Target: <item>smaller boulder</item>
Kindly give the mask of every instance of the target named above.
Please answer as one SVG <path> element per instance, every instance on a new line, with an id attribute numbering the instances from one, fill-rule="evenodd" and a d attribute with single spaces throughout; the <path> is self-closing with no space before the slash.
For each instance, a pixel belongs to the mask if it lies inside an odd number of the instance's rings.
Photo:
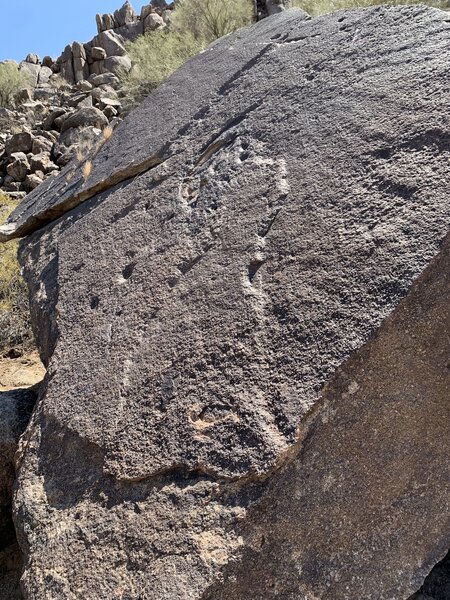
<path id="1" fill-rule="evenodd" d="M 114 12 L 114 18 L 117 23 L 119 27 L 127 25 L 137 20 L 137 15 L 134 9 L 128 0 L 122 5 L 122 7 Z"/>
<path id="2" fill-rule="evenodd" d="M 114 98 L 101 97 L 99 100 L 99 105 L 100 109 L 104 111 L 107 107 L 111 107 L 113 108 L 117 111 L 116 114 L 122 109 L 121 103 L 118 99 Z"/>
<path id="3" fill-rule="evenodd" d="M 63 121 L 61 131 L 62 133 L 72 128 L 89 127 L 94 127 L 102 129 L 108 125 L 108 120 L 102 112 L 96 108 L 92 107 L 79 109 L 73 114 Z"/>
<path id="4" fill-rule="evenodd" d="M 58 117 L 65 116 L 67 112 L 65 108 L 59 107 L 53 110 L 43 121 L 42 126 L 44 130 L 50 130 L 54 129 L 56 124 L 55 122 Z M 55 128 L 58 129 L 58 127 Z"/>
<path id="5" fill-rule="evenodd" d="M 26 155 L 22 152 L 18 152 L 11 155 L 12 161 L 7 167 L 7 173 L 12 177 L 14 181 L 19 182 L 23 182 L 25 179 L 30 168 L 30 164 L 29 163 Z"/>
<path id="6" fill-rule="evenodd" d="M 81 92 L 88 92 L 92 90 L 93 89 L 93 85 L 88 81 L 86 80 L 82 80 L 77 83 L 77 89 Z"/>
<path id="7" fill-rule="evenodd" d="M 112 73 L 103 73 L 103 74 L 91 76 L 89 80 L 95 88 L 100 86 L 108 85 L 114 88 L 120 87 L 120 82 L 118 78 Z"/>
<path id="8" fill-rule="evenodd" d="M 106 106 L 103 110 L 103 112 L 108 119 L 109 121 L 118 115 L 118 111 L 112 106 Z"/>
<path id="9" fill-rule="evenodd" d="M 91 57 L 94 61 L 103 60 L 106 58 L 106 52 L 104 48 L 98 47 L 96 46 L 91 49 Z"/>
<path id="10" fill-rule="evenodd" d="M 164 20 L 161 16 L 156 13 L 151 12 L 145 19 L 144 24 L 144 32 L 155 31 L 162 28 L 166 25 Z"/>
<path id="11" fill-rule="evenodd" d="M 143 23 L 144 22 L 146 17 L 153 11 L 152 5 L 150 4 L 142 6 L 140 15 L 140 19 Z"/>
<path id="12" fill-rule="evenodd" d="M 49 173 L 58 169 L 57 165 L 51 160 L 50 156 L 50 152 L 44 152 L 44 151 L 40 153 L 31 157 L 30 160 L 30 169 L 32 173 L 36 173 L 40 172 L 44 173 Z"/>
<path id="13" fill-rule="evenodd" d="M 39 153 L 43 152 L 50 152 L 53 144 L 53 142 L 43 136 L 38 136 L 33 139 L 32 144 L 32 149 L 31 151 L 33 155 L 41 154 Z"/>
<path id="14" fill-rule="evenodd" d="M 25 59 L 25 62 L 36 65 L 39 64 L 40 60 L 38 55 L 33 53 L 29 53 Z"/>
<path id="15" fill-rule="evenodd" d="M 111 30 L 107 30 L 102 32 L 95 37 L 93 41 L 95 47 L 100 47 L 104 49 L 107 56 L 122 56 L 126 54 L 126 50 L 124 45 L 124 41 L 122 37 Z"/>
<path id="16" fill-rule="evenodd" d="M 29 192 L 30 192 L 40 185 L 43 181 L 43 175 L 40 171 L 36 173 L 28 174 L 25 179 L 24 184 L 25 189 Z"/>
<path id="17" fill-rule="evenodd" d="M 22 61 L 19 66 L 19 70 L 25 77 L 27 81 L 32 87 L 36 87 L 38 82 L 39 75 L 41 68 L 39 64 L 30 63 L 25 61 Z"/>
<path id="18" fill-rule="evenodd" d="M 45 56 L 42 61 L 42 65 L 46 67 L 51 68 L 54 66 L 55 62 L 52 57 L 48 56 Z"/>
<path id="19" fill-rule="evenodd" d="M 128 72 L 131 70 L 132 64 L 130 58 L 127 56 L 113 56 L 106 59 L 104 65 L 106 70 L 116 75 L 123 71 Z"/>
<path id="20" fill-rule="evenodd" d="M 14 99 L 15 103 L 19 105 L 28 102 L 32 101 L 33 97 L 33 95 L 32 91 L 28 88 L 24 88 L 20 90 L 15 94 Z"/>
<path id="21" fill-rule="evenodd" d="M 44 66 L 42 66 L 39 72 L 38 78 L 38 82 L 39 84 L 43 84 L 48 83 L 48 82 L 50 78 L 53 74 L 53 72 L 51 68 Z"/>
<path id="22" fill-rule="evenodd" d="M 6 155 L 11 156 L 15 153 L 23 152 L 24 153 L 28 153 L 31 151 L 32 147 L 33 138 L 32 134 L 26 131 L 15 134 L 6 141 L 5 147 Z"/>

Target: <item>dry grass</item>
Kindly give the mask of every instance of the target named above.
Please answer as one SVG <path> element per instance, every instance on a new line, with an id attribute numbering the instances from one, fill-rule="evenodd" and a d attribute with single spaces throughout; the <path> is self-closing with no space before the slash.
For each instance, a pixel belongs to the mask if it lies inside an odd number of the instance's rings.
<path id="1" fill-rule="evenodd" d="M 33 345 L 33 338 L 31 330 L 28 299 L 26 286 L 20 272 L 20 268 L 17 259 L 17 242 L 13 241 L 0 245 L 0 352 L 3 353 L 12 348 L 21 348 L 25 350 L 31 349 Z M 0 191 L 0 225 L 4 222 L 17 204 L 8 196 Z"/>

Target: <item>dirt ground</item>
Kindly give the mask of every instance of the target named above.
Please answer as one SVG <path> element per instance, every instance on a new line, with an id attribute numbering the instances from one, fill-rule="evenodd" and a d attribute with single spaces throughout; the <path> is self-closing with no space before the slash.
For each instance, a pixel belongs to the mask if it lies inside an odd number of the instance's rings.
<path id="1" fill-rule="evenodd" d="M 39 358 L 38 353 L 35 351 L 17 358 L 4 358 L 0 357 L 0 392 L 8 391 L 13 389 L 29 387 L 39 383 L 44 378 L 45 370 Z"/>

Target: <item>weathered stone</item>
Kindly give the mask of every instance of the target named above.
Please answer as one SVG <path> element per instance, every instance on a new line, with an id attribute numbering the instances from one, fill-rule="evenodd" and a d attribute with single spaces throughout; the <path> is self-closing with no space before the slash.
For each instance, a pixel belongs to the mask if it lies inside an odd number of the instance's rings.
<path id="1" fill-rule="evenodd" d="M 23 103 L 31 101 L 33 98 L 33 93 L 30 88 L 23 88 L 17 92 L 14 98 L 16 104 L 23 104 Z"/>
<path id="2" fill-rule="evenodd" d="M 33 93 L 33 99 L 46 102 L 51 102 L 55 97 L 56 93 L 54 88 L 50 84 L 43 85 L 36 88 Z"/>
<path id="3" fill-rule="evenodd" d="M 104 67 L 104 60 L 98 60 L 100 61 L 96 61 L 91 65 L 90 66 L 90 70 L 91 74 L 89 79 L 98 75 L 103 74 L 105 70 Z"/>
<path id="4" fill-rule="evenodd" d="M 33 87 L 37 86 L 39 74 L 41 69 L 40 65 L 27 62 L 24 61 L 20 63 L 19 68 L 20 72 L 24 75 L 28 83 Z"/>
<path id="5" fill-rule="evenodd" d="M 92 107 L 78 110 L 63 121 L 61 131 L 64 132 L 72 128 L 85 127 L 89 126 L 101 129 L 108 124 L 107 120 L 102 112 L 96 108 Z"/>
<path id="6" fill-rule="evenodd" d="M 86 52 L 83 44 L 78 42 L 74 42 L 72 46 L 73 60 L 73 66 L 75 82 L 86 80 L 89 76 L 89 67 L 86 60 Z"/>
<path id="7" fill-rule="evenodd" d="M 92 90 L 93 89 L 93 85 L 88 81 L 87 80 L 83 80 L 77 83 L 77 89 L 82 92 L 88 92 Z"/>
<path id="8" fill-rule="evenodd" d="M 107 71 L 115 74 L 116 75 L 122 72 L 129 72 L 132 66 L 130 58 L 127 56 L 113 56 L 107 58 L 104 62 L 104 66 Z"/>
<path id="9" fill-rule="evenodd" d="M 26 131 L 25 131 L 15 134 L 8 139 L 5 144 L 5 149 L 6 153 L 10 156 L 15 153 L 22 152 L 26 154 L 32 150 L 33 137 L 32 134 Z"/>
<path id="10" fill-rule="evenodd" d="M 103 108 L 103 112 L 108 119 L 109 121 L 118 115 L 118 111 L 115 107 L 110 105 L 107 105 Z"/>
<path id="11" fill-rule="evenodd" d="M 27 175 L 24 182 L 24 185 L 27 191 L 31 191 L 33 190 L 41 184 L 44 178 L 42 172 L 35 172 L 37 173 L 32 173 Z"/>
<path id="12" fill-rule="evenodd" d="M 120 82 L 118 78 L 114 74 L 110 73 L 106 73 L 99 75 L 90 77 L 90 81 L 93 86 L 97 87 L 107 85 L 114 87 L 120 86 Z"/>
<path id="13" fill-rule="evenodd" d="M 33 53 L 29 53 L 25 59 L 25 62 L 36 65 L 40 63 L 40 60 L 38 55 Z"/>
<path id="14" fill-rule="evenodd" d="M 127 0 L 122 7 L 114 12 L 114 19 L 119 27 L 127 25 L 137 20 L 137 15 L 129 1 Z"/>
<path id="15" fill-rule="evenodd" d="M 50 152 L 41 151 L 41 153 L 34 155 L 30 158 L 30 170 L 33 174 L 39 171 L 45 173 L 51 172 L 59 168 L 52 161 L 50 157 Z"/>
<path id="16" fill-rule="evenodd" d="M 59 117 L 63 117 L 67 113 L 67 109 L 62 107 L 58 107 L 53 110 L 44 120 L 42 125 L 44 130 L 49 130 L 53 129 L 55 124 L 55 120 Z"/>
<path id="17" fill-rule="evenodd" d="M 104 95 L 100 95 L 98 102 L 101 109 L 103 110 L 107 107 L 114 107 L 116 110 L 121 108 L 121 102 L 117 98 L 113 98 L 105 97 Z"/>
<path id="18" fill-rule="evenodd" d="M 151 4 L 146 5 L 142 6 L 140 15 L 140 19 L 143 23 L 144 22 L 146 17 L 151 13 L 153 9 Z"/>
<path id="19" fill-rule="evenodd" d="M 53 72 L 51 68 L 44 66 L 42 66 L 39 72 L 38 78 L 38 82 L 39 84 L 43 84 L 48 83 L 48 82 L 50 78 L 53 74 Z"/>
<path id="20" fill-rule="evenodd" d="M 144 32 L 150 31 L 154 31 L 161 28 L 165 26 L 164 20 L 161 16 L 156 13 L 151 13 L 145 18 L 144 25 Z"/>
<path id="21" fill-rule="evenodd" d="M 82 108 L 89 108 L 93 106 L 93 101 L 92 96 L 88 95 L 78 103 L 77 108 L 81 109 Z"/>
<path id="22" fill-rule="evenodd" d="M 29 235 L 21 247 L 21 263 L 30 288 L 34 324 L 41 353 L 49 367 L 48 381 L 22 449 L 15 505 L 16 522 L 26 556 L 22 587 L 26 600 L 51 596 L 100 600 L 118 597 L 162 599 L 400 600 L 417 591 L 431 568 L 448 551 L 449 440 L 448 395 L 449 267 L 448 138 L 448 15 L 422 7 L 394 8 L 376 7 L 307 20 L 303 12 L 287 11 L 217 42 L 189 62 L 156 91 L 103 144 L 90 149 L 57 178 L 33 191 L 1 230 L 2 237 Z M 62 135 L 72 139 L 80 130 L 69 129 Z"/>
<path id="23" fill-rule="evenodd" d="M 61 131 L 62 126 L 64 122 L 73 112 L 69 112 L 65 111 L 65 114 L 61 116 L 56 117 L 54 120 L 53 125 L 53 129 L 59 131 Z"/>
<path id="24" fill-rule="evenodd" d="M 32 141 L 32 147 L 31 151 L 33 155 L 38 154 L 42 152 L 50 152 L 52 145 L 52 141 L 43 136 L 35 136 Z"/>
<path id="25" fill-rule="evenodd" d="M 166 1 L 164 0 L 152 0 L 151 3 L 152 7 L 153 7 L 156 9 L 163 10 L 167 8 L 168 6 Z"/>
<path id="26" fill-rule="evenodd" d="M 96 14 L 96 20 L 98 33 L 108 30 L 114 29 L 119 25 L 115 22 L 114 15 L 108 13 L 108 14 Z"/>
<path id="27" fill-rule="evenodd" d="M 60 69 L 61 76 L 65 78 L 68 82 L 75 83 L 75 73 L 74 68 L 73 61 L 72 59 L 61 63 L 61 71 Z"/>
<path id="28" fill-rule="evenodd" d="M 106 52 L 103 48 L 99 47 L 93 47 L 91 51 L 91 55 L 94 60 L 104 60 L 106 57 Z"/>
<path id="29" fill-rule="evenodd" d="M 7 173 L 16 181 L 20 182 L 24 181 L 28 171 L 30 167 L 26 154 L 22 152 L 18 152 L 11 155 L 11 162 L 7 166 Z"/>
<path id="30" fill-rule="evenodd" d="M 122 37 L 111 30 L 107 30 L 100 33 L 93 39 L 93 47 L 100 47 L 104 49 L 107 56 L 122 56 L 126 54 L 126 52 Z"/>
<path id="31" fill-rule="evenodd" d="M 139 20 L 124 26 L 120 27 L 115 30 L 115 33 L 119 34 L 123 39 L 125 41 L 133 41 L 141 35 L 143 35 L 144 31 L 143 23 Z"/>
<path id="32" fill-rule="evenodd" d="M 67 106 L 72 107 L 77 107 L 80 102 L 88 96 L 88 92 L 79 92 L 70 97 L 67 101 Z"/>
<path id="33" fill-rule="evenodd" d="M 89 156 L 95 150 L 102 130 L 95 127 L 83 127 L 81 128 L 72 128 L 63 132 L 54 145 L 52 151 L 52 156 L 58 166 L 65 166 L 78 152 L 82 157 L 87 160 Z M 107 123 L 107 118 L 102 114 Z"/>
<path id="34" fill-rule="evenodd" d="M 47 68 L 51 68 L 54 66 L 55 62 L 51 56 L 45 56 L 42 61 L 42 66 L 49 67 Z"/>
<path id="35" fill-rule="evenodd" d="M 72 53 L 74 58 L 81 58 L 85 59 L 86 57 L 86 52 L 83 44 L 79 42 L 74 42 L 72 45 Z"/>

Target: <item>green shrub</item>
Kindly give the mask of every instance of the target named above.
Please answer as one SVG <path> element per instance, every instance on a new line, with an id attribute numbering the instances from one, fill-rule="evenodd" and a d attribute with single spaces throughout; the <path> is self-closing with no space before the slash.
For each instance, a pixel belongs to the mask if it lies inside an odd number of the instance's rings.
<path id="1" fill-rule="evenodd" d="M 16 63 L 12 62 L 4 62 L 0 64 L 0 106 L 5 107 L 12 103 L 15 95 L 22 89 L 28 86 L 28 81 L 22 72 L 20 72 Z"/>
<path id="2" fill-rule="evenodd" d="M 179 0 L 172 18 L 172 26 L 182 34 L 189 32 L 196 38 L 208 44 L 217 39 L 251 23 L 253 19 L 253 2 L 249 0 Z"/>
<path id="3" fill-rule="evenodd" d="M 31 331 L 29 308 L 26 285 L 21 275 L 19 265 L 17 261 L 17 242 L 13 241 L 0 245 L 0 353 L 14 347 L 22 347 L 26 349 L 31 348 L 33 337 Z M 7 195 L 0 191 L 0 225 L 4 222 L 17 204 Z"/>
<path id="4" fill-rule="evenodd" d="M 312 16 L 316 16 L 332 12 L 343 9 L 350 8 L 366 7 L 384 5 L 402 5 L 423 4 L 443 9 L 450 8 L 450 0 L 417 0 L 329 0 L 290 0 L 287 7 L 294 8 L 299 8 L 304 10 Z"/>
<path id="5" fill-rule="evenodd" d="M 126 90 L 131 104 L 141 101 L 149 92 L 157 87 L 187 60 L 205 48 L 209 43 L 218 38 L 252 22 L 253 14 L 253 5 L 252 0 L 179 0 L 172 15 L 170 27 L 156 32 L 150 32 L 128 44 L 127 49 L 133 65 L 129 73 L 123 72 L 119 75 Z"/>
<path id="6" fill-rule="evenodd" d="M 133 66 L 130 72 L 126 73 L 122 72 L 120 77 L 132 104 L 142 100 L 149 92 L 157 87 L 187 60 L 202 50 L 205 45 L 189 33 L 181 34 L 176 31 L 161 30 L 156 32 L 151 32 L 139 37 L 135 41 L 128 44 L 127 49 Z"/>

